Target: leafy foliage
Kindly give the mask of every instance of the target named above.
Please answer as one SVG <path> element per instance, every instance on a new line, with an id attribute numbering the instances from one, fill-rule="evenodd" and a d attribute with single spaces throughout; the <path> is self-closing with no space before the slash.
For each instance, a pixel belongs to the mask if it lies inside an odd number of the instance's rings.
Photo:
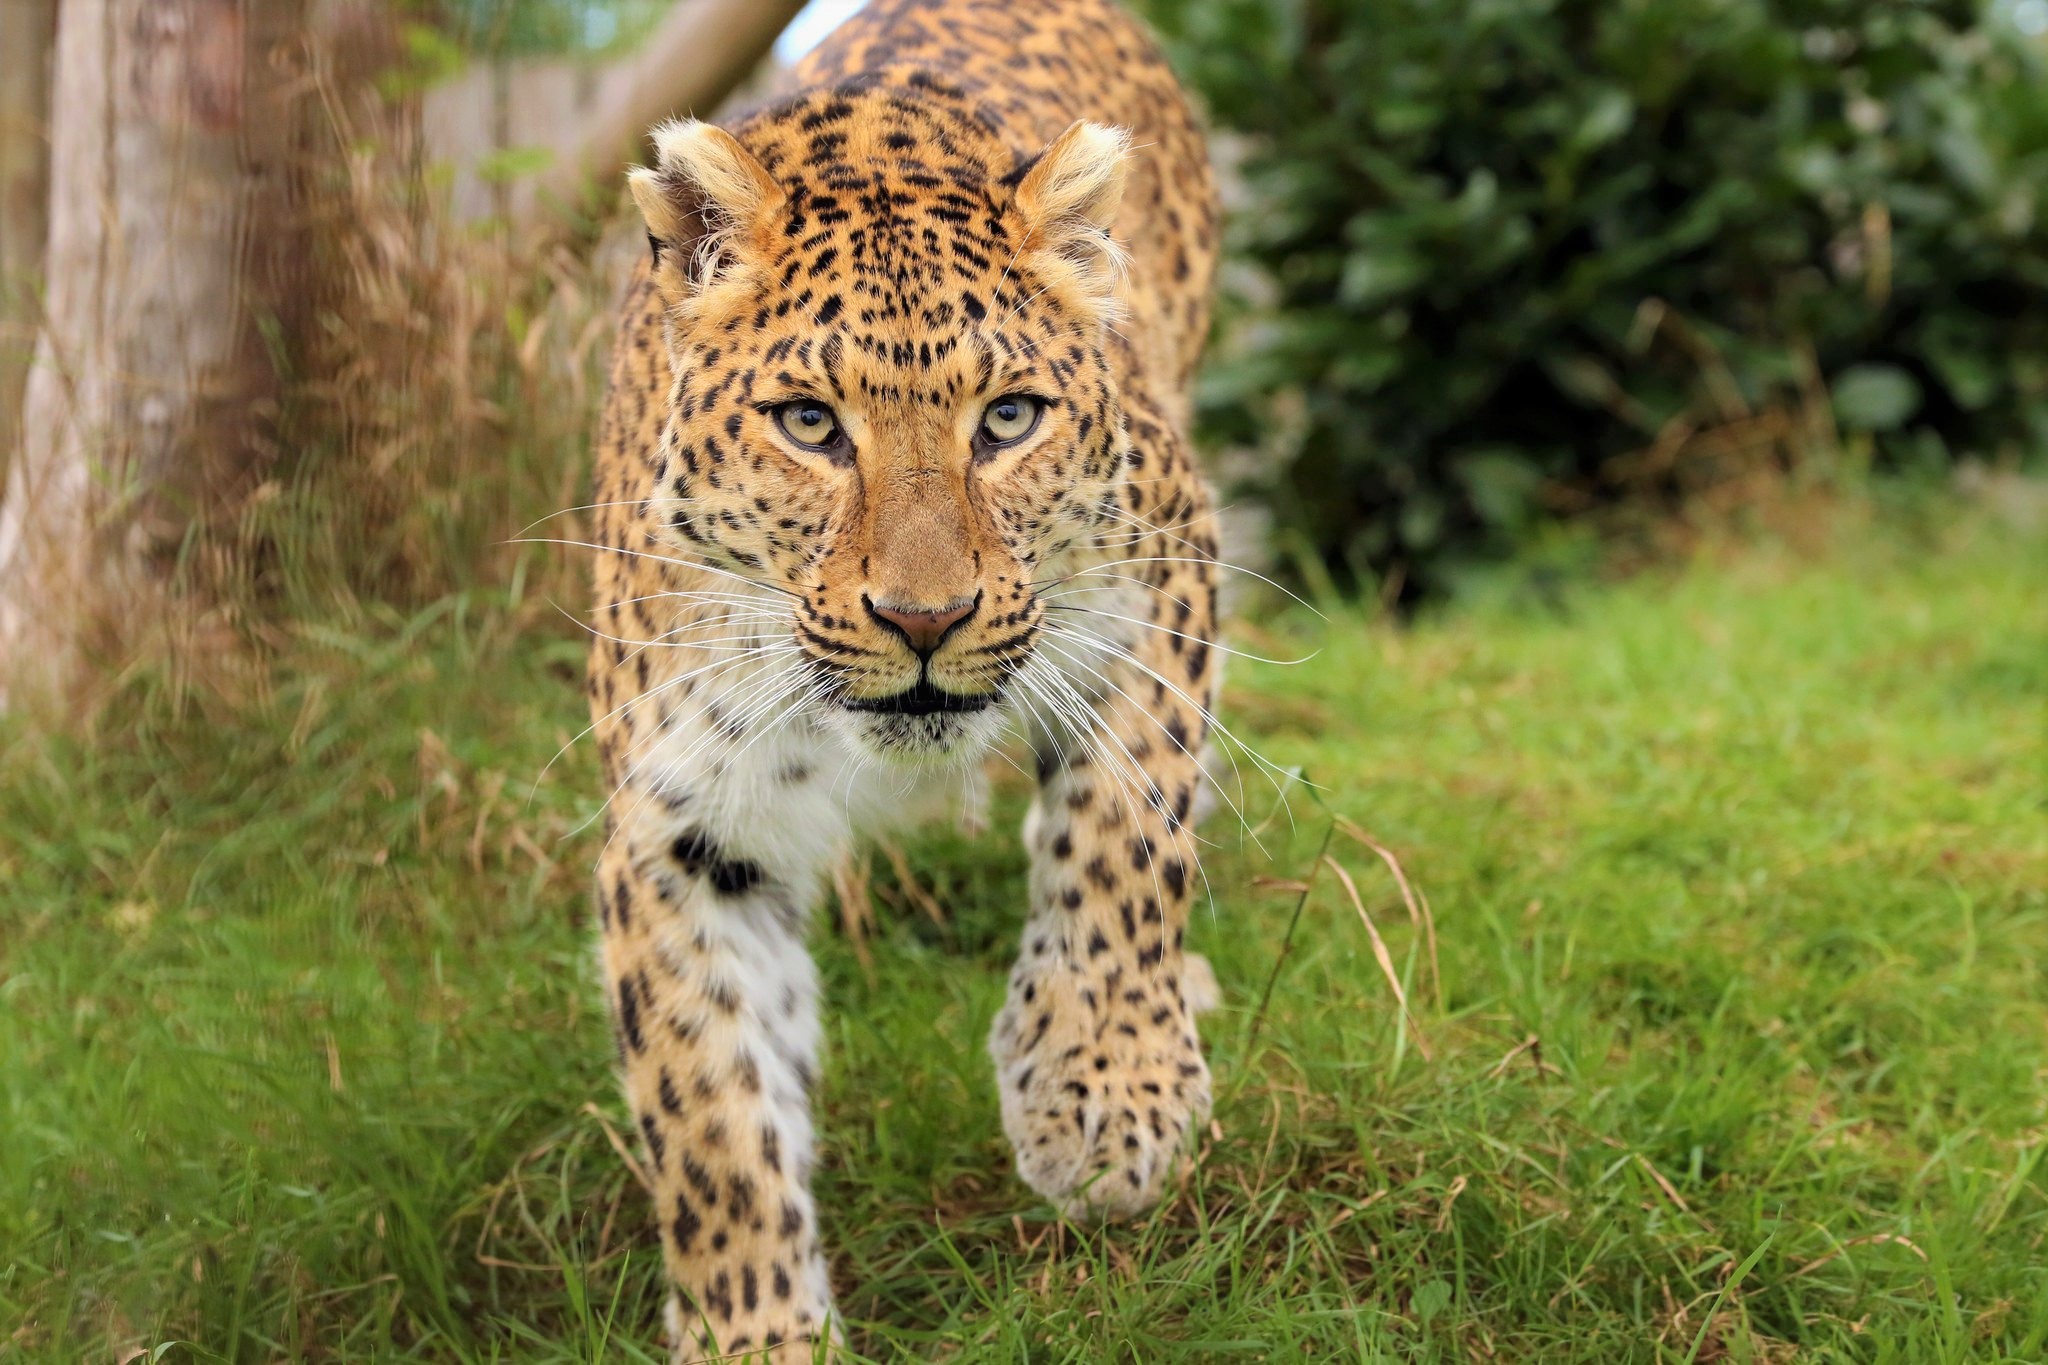
<path id="1" fill-rule="evenodd" d="M 1731 457 L 1788 461 L 1835 444 L 1897 464 L 1940 464 L 1965 453 L 2004 459 L 2048 449 L 2048 67 L 2042 50 L 1958 0 L 1213 0 L 1187 5 L 1154 0 L 1152 16 L 1219 127 L 1244 134 L 1234 230 L 1237 296 L 1202 409 L 1213 443 L 1256 452 L 1246 477 L 1327 560 L 1359 570 L 1404 566 L 1412 586 L 1441 586 L 1459 561 L 1508 547 L 1549 507 L 1651 487 L 1668 489 Z"/>

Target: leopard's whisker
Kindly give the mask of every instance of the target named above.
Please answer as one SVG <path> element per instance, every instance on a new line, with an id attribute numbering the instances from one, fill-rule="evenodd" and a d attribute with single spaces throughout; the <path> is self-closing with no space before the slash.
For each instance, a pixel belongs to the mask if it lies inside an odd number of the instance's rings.
<path id="1" fill-rule="evenodd" d="M 1274 774 L 1293 780 L 1293 773 L 1280 768 L 1234 734 L 1205 706 L 1193 698 L 1177 684 L 1115 642 L 1073 624 L 1057 625 L 1048 622 L 1047 635 L 1060 634 L 1091 643 L 1145 673 L 1197 711 L 1211 727 L 1244 750 L 1247 755 Z"/>
<path id="2" fill-rule="evenodd" d="M 1099 550 L 1128 548 L 1155 539 L 1174 541 L 1199 554 L 1207 548 L 1175 533 L 1170 529 L 1156 526 L 1151 523 L 1133 520 L 1126 514 L 1112 506 L 1105 510 L 1101 520 L 1112 526 L 1124 526 L 1130 529 L 1118 534 L 1097 534 L 1089 542 L 1092 547 Z M 1174 524 L 1178 527 L 1191 526 L 1210 515 Z"/>
<path id="3" fill-rule="evenodd" d="M 766 613 L 787 614 L 787 609 L 771 600 L 734 592 L 675 591 L 671 590 L 596 603 L 590 608 L 591 615 L 640 603 L 669 600 L 692 604 L 750 607 Z"/>
<path id="4" fill-rule="evenodd" d="M 1183 755 L 1193 760 L 1197 779 L 1211 787 L 1237 817 L 1240 826 L 1256 847 L 1264 851 L 1255 827 L 1250 824 L 1244 813 L 1232 800 L 1229 793 L 1201 761 L 1199 755 L 1190 752 L 1184 743 L 1173 741 Z M 1136 710 L 1149 716 L 1149 711 L 1139 705 L 1127 690 L 1084 661 L 1077 661 L 1078 666 L 1086 667 L 1100 681 L 1120 695 Z M 1218 843 L 1203 836 L 1187 821 L 1176 821 L 1173 826 L 1192 843 L 1207 848 L 1221 847 Z M 1202 881 L 1205 893 L 1214 905 L 1213 887 L 1207 875 L 1205 864 L 1199 855 L 1189 859 Z M 1164 817 L 1170 813 L 1158 805 L 1149 802 L 1150 792 L 1154 785 L 1148 778 L 1146 783 L 1148 803 Z M 1091 726 L 1103 724 L 1091 706 L 1085 713 L 1091 717 Z M 1129 785 L 1119 772 L 1112 772 L 1121 787 Z M 1160 728 L 1170 741 L 1174 738 L 1162 722 Z M 1158 873 L 1154 868 L 1155 893 L 1160 890 L 1157 884 Z M 1066 655 L 1067 651 L 1055 648 L 1057 652 Z M 1242 787 L 1241 773 L 1238 779 Z"/>
<path id="5" fill-rule="evenodd" d="M 1163 817 L 1167 815 L 1163 791 L 1155 801 L 1151 793 L 1159 790 L 1157 784 L 1151 780 L 1120 735 L 1074 689 L 1070 681 L 1054 670 L 1048 677 L 1059 684 L 1074 715 L 1082 719 L 1084 726 L 1081 732 L 1084 743 L 1100 737 L 1114 743 L 1121 757 L 1110 770 L 1115 782 L 1115 795 L 1134 828 L 1143 828 L 1137 810 L 1141 802 Z M 1151 875 L 1156 904 L 1163 906 L 1169 901 L 1161 884 L 1158 858 L 1147 858 L 1147 869 Z M 1098 761 L 1103 757 L 1115 758 L 1097 739 Z"/>
<path id="6" fill-rule="evenodd" d="M 1133 510 L 1119 507 L 1112 503 L 1105 510 L 1106 518 L 1134 528 L 1140 538 L 1150 533 L 1178 542 L 1197 553 L 1206 553 L 1205 548 L 1175 533 L 1180 530 L 1218 519 L 1227 508 L 1206 507 L 1198 513 L 1170 526 L 1163 526 L 1148 519 Z"/>
<path id="7" fill-rule="evenodd" d="M 1046 695 L 1049 703 L 1057 702 L 1071 734 L 1084 746 L 1096 741 L 1095 732 L 1099 730 L 1120 747 L 1121 755 L 1099 753 L 1099 759 L 1112 761 L 1111 773 L 1127 788 L 1135 788 L 1141 779 L 1147 788 L 1151 785 L 1142 768 L 1121 739 L 1059 670 L 1049 668 L 1046 672 Z M 1101 675 L 1090 667 L 1089 671 L 1101 681 Z"/>
<path id="8" fill-rule="evenodd" d="M 1263 848 L 1240 803 L 1207 769 L 1199 755 L 1189 750 L 1185 742 L 1176 739 L 1164 723 L 1153 718 L 1160 731 L 1184 755 L 1192 760 L 1201 779 L 1210 785 L 1238 819 L 1240 825 L 1252 837 L 1254 845 Z M 1150 711 L 1105 673 L 1091 668 L 1094 676 L 1106 687 L 1116 692 L 1140 714 L 1151 718 Z M 1055 642 L 1048 640 L 1048 647 L 1081 667 L 1090 667 Z M 1231 760 L 1240 798 L 1244 792 L 1244 777 L 1228 750 L 1223 750 L 1225 757 Z M 1198 706 L 1197 710 L 1207 724 L 1214 726 L 1214 720 L 1205 709 Z"/>
<path id="9" fill-rule="evenodd" d="M 521 528 L 522 535 L 551 520 L 581 512 L 623 507 L 645 508 L 655 503 L 701 503 L 709 500 L 694 496 L 667 494 L 653 494 L 648 497 L 597 502 L 562 508 L 538 518 Z"/>
<path id="10" fill-rule="evenodd" d="M 1188 695 L 1184 689 L 1128 651 L 1103 638 L 1072 625 L 1055 626 L 1048 623 L 1047 635 L 1063 634 L 1087 640 L 1143 672 L 1172 692 L 1203 718 L 1208 727 L 1229 742 L 1217 746 L 1236 768 L 1232 747 L 1242 750 L 1262 772 L 1282 800 L 1286 799 L 1282 778 L 1290 785 L 1306 781 L 1298 771 L 1281 768 L 1235 734 L 1207 707 Z M 1242 786 L 1242 776 L 1239 772 L 1238 779 Z"/>
<path id="11" fill-rule="evenodd" d="M 1153 718 L 1150 711 L 1142 707 L 1138 700 L 1129 694 L 1110 677 L 1098 669 L 1095 669 L 1080 659 L 1076 659 L 1064 649 L 1060 649 L 1055 644 L 1055 652 L 1069 660 L 1076 667 L 1082 667 L 1091 673 L 1106 689 L 1129 702 L 1133 709 L 1142 714 L 1148 718 Z M 1213 786 L 1217 786 L 1217 796 L 1221 796 L 1225 802 L 1231 806 L 1231 811 L 1239 817 L 1239 823 L 1243 823 L 1243 816 L 1237 807 L 1237 802 L 1233 802 L 1229 793 L 1208 774 L 1202 765 L 1199 757 L 1188 751 L 1188 745 L 1185 745 L 1179 741 L 1174 741 L 1174 746 L 1196 763 L 1196 770 L 1205 782 L 1209 782 Z M 1138 768 L 1137 773 L 1138 778 L 1145 778 L 1147 804 L 1155 804 L 1155 802 L 1151 802 L 1151 791 L 1158 784 L 1154 784 L 1144 771 L 1142 766 Z M 1155 724 L 1159 724 L 1159 730 L 1170 741 L 1175 738 L 1165 728 L 1165 723 L 1155 720 Z M 1128 752 L 1128 745 L 1124 745 L 1124 751 Z M 1133 758 L 1133 763 L 1137 763 L 1137 759 Z M 1165 810 L 1161 809 L 1161 814 L 1165 814 Z M 1119 738 L 1117 743 L 1122 743 Z M 1241 778 L 1239 778 L 1239 784 L 1241 784 Z"/>
<path id="12" fill-rule="evenodd" d="M 707 715 L 704 732 L 692 741 L 686 750 L 663 764 L 664 784 L 711 741 L 722 737 L 726 728 L 746 731 L 775 709 L 804 678 L 799 657 L 803 652 L 799 647 L 775 654 L 774 661 L 751 680 L 755 690 L 741 695 L 736 711 L 727 715 L 724 725 L 712 722 Z M 761 727 L 761 733 L 767 733 L 767 727 Z"/>
<path id="13" fill-rule="evenodd" d="M 1277 659 L 1242 651 L 1214 640 L 1188 633 L 1139 618 L 1099 609 L 1048 601 L 1047 605 L 1054 609 L 1125 622 L 1143 629 L 1152 630 L 1209 647 L 1221 653 L 1259 663 L 1283 666 L 1293 666 L 1313 660 L 1320 651 L 1295 659 Z"/>
<path id="14" fill-rule="evenodd" d="M 536 777 L 529 794 L 529 801 L 554 764 L 579 742 L 591 734 L 606 722 L 616 718 L 633 707 L 656 697 L 661 693 L 703 674 L 734 667 L 746 661 L 748 655 L 735 658 L 720 659 L 665 680 L 643 692 L 637 693 L 592 722 L 558 749 Z M 589 824 L 587 820 L 571 833 L 579 832 Z"/>
<path id="15" fill-rule="evenodd" d="M 1247 575 L 1271 586 L 1324 621 L 1329 619 L 1304 598 L 1267 576 L 1249 568 L 1219 559 L 1182 556 L 1148 556 L 1120 558 L 1105 561 L 1054 579 L 1030 582 L 1024 585 L 1034 590 L 1042 590 L 1076 578 L 1087 577 L 1101 569 L 1133 564 L 1165 563 L 1210 566 Z"/>
<path id="16" fill-rule="evenodd" d="M 672 641 L 671 637 L 679 635 L 686 631 L 740 623 L 753 620 L 757 628 L 728 638 L 764 645 L 788 641 L 789 614 L 780 611 L 761 613 L 758 619 L 742 609 L 716 619 L 687 621 L 638 645 L 617 661 L 621 665 L 631 661 L 647 650 L 653 648 L 688 647 L 691 643 L 716 646 L 720 641 Z"/>
<path id="17" fill-rule="evenodd" d="M 1046 721 L 1038 709 L 1039 684 L 1032 672 L 1034 660 L 1027 659 L 1024 666 L 1020 668 L 1014 680 L 1015 690 L 1019 700 L 1030 709 L 1032 724 L 1036 725 L 1048 744 L 1053 748 L 1055 758 L 1063 769 L 1068 765 L 1063 747 L 1059 743 L 1059 727 Z M 1035 748 L 1030 735 L 1026 734 L 1023 738 L 1028 746 Z"/>
<path id="18" fill-rule="evenodd" d="M 725 576 L 754 587 L 801 600 L 803 595 L 795 590 L 764 582 L 706 563 L 589 542 L 557 538 L 535 537 L 515 537 L 505 543 L 548 544 L 589 549 L 597 552 L 650 560 L 691 570 Z"/>
<path id="19" fill-rule="evenodd" d="M 669 679 L 631 697 L 592 723 L 558 750 L 535 781 L 534 790 L 545 773 L 563 754 L 606 722 L 642 703 L 659 699 L 661 693 L 700 675 L 736 669 L 757 656 L 743 655 L 732 658 L 720 659 Z M 564 836 L 573 837 L 601 816 L 610 813 L 619 795 L 630 783 L 637 754 L 660 735 L 656 730 L 645 739 L 628 748 L 621 756 L 622 780 L 591 815 Z M 608 849 L 623 821 L 607 837 L 604 848 Z M 764 655 L 779 652 L 777 647 L 763 650 Z"/>
<path id="20" fill-rule="evenodd" d="M 759 634 L 743 634 L 705 639 L 678 640 L 658 638 L 647 640 L 635 640 L 593 632 L 597 638 L 617 643 L 638 645 L 641 650 L 652 649 L 679 650 L 695 649 L 723 653 L 739 650 L 757 650 L 765 643 Z M 631 661 L 637 650 L 625 657 Z"/>
<path id="21" fill-rule="evenodd" d="M 734 665 L 743 661 L 739 659 L 719 659 L 690 671 L 665 680 L 644 692 L 637 693 L 592 722 L 558 749 L 536 777 L 532 791 L 537 792 L 538 785 L 555 763 L 577 743 L 588 736 L 605 722 L 616 718 L 632 707 L 671 687 L 679 685 L 701 674 Z"/>
<path id="22" fill-rule="evenodd" d="M 789 699 L 791 703 L 788 714 L 791 718 L 804 714 L 808 708 L 830 693 L 829 681 L 813 675 L 807 677 L 802 668 L 791 670 L 794 677 Z M 759 725 L 756 734 L 740 749 L 727 757 L 727 764 L 735 764 L 766 735 L 778 732 L 778 727 Z"/>
<path id="23" fill-rule="evenodd" d="M 1076 588 L 1065 585 L 1071 580 L 1062 580 L 1053 587 L 1039 594 L 1044 601 L 1051 602 L 1086 593 L 1123 593 L 1125 589 L 1109 584 Z M 1095 575 L 1155 592 L 1192 614 L 1195 608 L 1185 600 L 1169 592 L 1162 586 L 1150 583 L 1133 575 L 1107 573 Z"/>
<path id="24" fill-rule="evenodd" d="M 611 642 L 639 646 L 625 657 L 630 660 L 643 650 L 651 648 L 710 648 L 740 641 L 763 644 L 765 632 L 754 631 L 707 640 L 680 640 L 673 638 L 687 631 L 752 622 L 766 625 L 787 624 L 787 613 L 751 615 L 740 613 L 687 621 L 652 637 L 638 638 L 611 634 L 580 620 L 563 610 L 562 614 L 591 636 Z"/>

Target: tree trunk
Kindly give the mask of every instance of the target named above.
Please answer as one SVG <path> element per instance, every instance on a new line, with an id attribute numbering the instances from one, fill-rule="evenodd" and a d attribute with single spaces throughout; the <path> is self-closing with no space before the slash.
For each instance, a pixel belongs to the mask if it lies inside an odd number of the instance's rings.
<path id="1" fill-rule="evenodd" d="M 0 506 L 0 700 L 75 697 L 84 664 L 97 657 L 124 657 L 163 626 L 162 587 L 194 516 L 245 483 L 263 462 L 279 376 L 265 337 L 289 333 L 278 322 L 295 264 L 289 211 L 304 101 L 302 25 L 307 0 L 65 0 L 58 17 L 51 100 L 51 174 L 45 318 L 24 396 L 22 438 Z"/>
<path id="2" fill-rule="evenodd" d="M 20 402 L 40 310 L 35 302 L 46 238 L 49 157 L 48 136 L 51 54 L 55 30 L 56 0 L 0 0 L 0 480 L 4 477 L 19 427 Z"/>

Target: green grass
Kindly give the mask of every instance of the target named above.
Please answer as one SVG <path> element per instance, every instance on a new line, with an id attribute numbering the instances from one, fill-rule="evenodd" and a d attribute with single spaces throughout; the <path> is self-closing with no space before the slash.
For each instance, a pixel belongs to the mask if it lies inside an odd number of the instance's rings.
<path id="1" fill-rule="evenodd" d="M 818 934 L 832 1002 L 820 1186 L 842 1304 L 871 1358 L 1060 1362 L 1323 1358 L 1434 1361 L 1944 1361 L 2048 1358 L 2048 822 L 2043 800 L 2048 548 L 1978 515 L 1848 518 L 1827 550 L 1799 554 L 1763 543 L 1677 573 L 1471 606 L 1403 631 L 1350 614 L 1279 614 L 1239 638 L 1259 652 L 1321 650 L 1301 667 L 1233 666 L 1227 715 L 1243 735 L 1391 848 L 1434 905 L 1443 990 L 1383 865 L 1337 838 L 1415 1007 L 1403 1024 L 1358 915 L 1326 870 L 1280 960 L 1295 895 L 1257 882 L 1305 875 L 1328 821 L 1297 793 L 1293 827 L 1252 787 L 1265 857 L 1219 819 L 1194 941 L 1216 964 L 1227 1001 L 1204 1025 L 1218 1079 L 1217 1137 L 1162 1215 L 1105 1233 L 1059 1227 L 1009 1172 L 982 1050 L 1023 895 L 1013 842 L 932 834 L 911 851 L 951 916 L 943 927 L 887 905 L 868 969 L 836 932 Z M 266 704 L 179 719 L 146 702 L 93 746 L 13 745 L 0 762 L 0 1360 L 99 1360 L 166 1343 L 165 1360 L 655 1360 L 657 1255 L 640 1195 L 609 1143 L 622 1124 L 592 961 L 585 888 L 595 777 L 583 746 L 534 779 L 579 725 L 578 648 L 549 607 L 496 593 L 301 641 Z M 1253 1040 L 1256 1002 L 1279 961 L 1271 1008 Z M 1021 800 L 1011 784 L 997 814 L 1005 836 Z"/>

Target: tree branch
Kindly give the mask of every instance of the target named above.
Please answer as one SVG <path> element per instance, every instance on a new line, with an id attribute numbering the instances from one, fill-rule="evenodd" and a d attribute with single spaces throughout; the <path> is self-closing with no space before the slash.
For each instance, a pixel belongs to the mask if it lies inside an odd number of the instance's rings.
<path id="1" fill-rule="evenodd" d="M 806 0 L 680 0 L 627 63 L 629 73 L 579 127 L 568 131 L 540 184 L 539 205 L 579 203 L 591 186 L 616 187 L 625 168 L 639 160 L 648 130 L 659 121 L 675 115 L 708 114 L 747 78 Z"/>

